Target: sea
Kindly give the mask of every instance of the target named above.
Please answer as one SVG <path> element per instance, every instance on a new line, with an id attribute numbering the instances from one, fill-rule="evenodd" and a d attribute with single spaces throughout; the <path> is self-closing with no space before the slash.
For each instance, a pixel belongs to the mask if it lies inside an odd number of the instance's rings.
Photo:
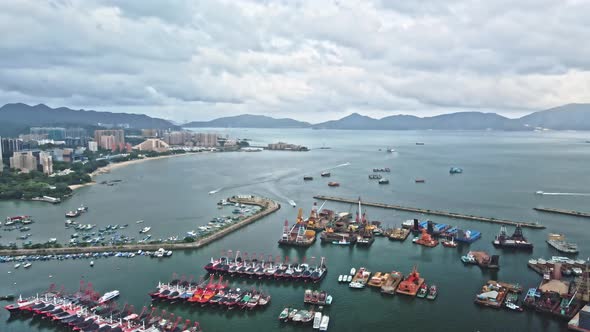
<path id="1" fill-rule="evenodd" d="M 160 282 L 170 281 L 173 274 L 196 280 L 205 276 L 204 264 L 230 250 L 255 255 L 289 256 L 290 262 L 325 258 L 328 269 L 327 277 L 319 284 L 291 283 L 282 281 L 229 279 L 231 285 L 264 290 L 272 295 L 271 304 L 264 309 L 245 312 L 237 310 L 227 311 L 176 304 L 155 306 L 186 319 L 199 321 L 204 331 L 304 331 L 312 328 L 281 323 L 276 319 L 285 306 L 304 308 L 303 295 L 306 288 L 327 290 L 335 300 L 322 310 L 331 317 L 329 331 L 565 331 L 568 323 L 530 311 L 522 313 L 480 307 L 474 304 L 475 297 L 487 279 L 521 284 L 526 289 L 540 285 L 541 277 L 526 266 L 530 258 L 562 256 L 544 242 L 550 232 L 563 233 L 581 249 L 577 258 L 586 259 L 590 254 L 590 219 L 537 212 L 532 208 L 541 206 L 590 212 L 590 149 L 589 132 L 404 131 L 361 131 L 294 129 L 212 129 L 198 129 L 249 140 L 254 147 L 279 141 L 303 145 L 311 149 L 306 152 L 279 151 L 203 153 L 150 161 L 119 168 L 96 178 L 97 182 L 121 180 L 113 185 L 98 184 L 78 189 L 73 197 L 58 205 L 40 202 L 0 201 L 0 216 L 31 215 L 35 220 L 29 232 L 33 242 L 42 242 L 54 237 L 65 243 L 75 231 L 64 228 L 65 212 L 83 205 L 90 209 L 76 221 L 104 226 L 130 224 L 122 233 L 138 238 L 141 227 L 151 226 L 153 238 L 181 237 L 217 216 L 230 215 L 233 208 L 218 209 L 216 203 L 221 199 L 240 194 L 254 194 L 277 200 L 283 206 L 276 212 L 199 250 L 177 251 L 169 259 L 152 259 L 145 257 L 96 259 L 94 267 L 86 260 L 34 262 L 30 269 L 14 269 L 13 263 L 0 264 L 0 294 L 35 295 L 53 285 L 71 292 L 76 291 L 82 281 L 102 293 L 115 289 L 120 290 L 119 307 L 132 304 L 137 311 L 152 305 L 148 294 Z M 277 245 L 285 221 L 294 222 L 300 207 L 306 216 L 315 201 L 313 195 L 328 195 L 490 217 L 537 222 L 546 226 L 544 230 L 524 229 L 524 235 L 535 244 L 533 252 L 505 251 L 493 248 L 491 241 L 499 231 L 499 225 L 367 207 L 367 218 L 392 227 L 414 218 L 449 224 L 482 232 L 482 238 L 474 243 L 453 249 L 441 247 L 427 248 L 413 244 L 410 238 L 402 243 L 379 237 L 370 248 L 322 245 L 319 240 L 310 248 L 284 248 Z M 348 273 L 352 267 L 384 272 L 395 270 L 408 274 L 415 266 L 427 282 L 438 285 L 439 295 L 435 301 L 399 296 L 384 296 L 374 289 L 356 290 L 337 282 L 338 275 Z M 63 331 L 47 321 L 11 318 L 6 310 L 0 310 L 0 331 Z M 462 264 L 459 258 L 472 249 L 500 255 L 500 270 L 493 272 Z M 391 181 L 385 186 L 367 178 L 373 168 L 387 168 L 392 172 L 382 174 Z M 324 208 L 340 212 L 356 212 L 356 205 L 326 202 Z M 0 243 L 17 242 L 18 231 L 0 231 Z M 451 167 L 462 167 L 463 174 L 448 174 Z M 319 177 L 322 171 L 331 171 L 331 178 Z M 339 182 L 341 187 L 327 187 L 329 181 Z M 314 176 L 314 181 L 302 181 L 305 175 Z M 296 201 L 296 209 L 289 205 L 289 200 Z M 414 183 L 417 178 L 424 179 L 426 183 Z M 554 194 L 538 196 L 537 191 Z"/>

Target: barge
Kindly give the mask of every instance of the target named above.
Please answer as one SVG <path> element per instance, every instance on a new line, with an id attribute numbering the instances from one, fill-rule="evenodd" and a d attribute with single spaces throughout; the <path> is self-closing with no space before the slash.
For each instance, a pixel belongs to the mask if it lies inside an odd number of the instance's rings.
<path id="1" fill-rule="evenodd" d="M 495 247 L 512 249 L 533 250 L 533 244 L 526 239 L 523 234 L 521 226 L 517 225 L 514 232 L 511 236 L 507 236 L 506 226 L 501 226 L 500 232 L 492 242 Z"/>
<path id="2" fill-rule="evenodd" d="M 424 282 L 424 278 L 421 277 L 415 266 L 411 272 L 404 280 L 400 282 L 398 287 L 395 293 L 412 296 L 416 296 L 420 288 Z"/>
<path id="3" fill-rule="evenodd" d="M 410 230 L 409 229 L 401 228 L 394 228 L 389 234 L 388 239 L 394 241 L 405 241 L 409 235 L 410 234 Z"/>
<path id="4" fill-rule="evenodd" d="M 380 291 L 384 294 L 394 295 L 396 291 L 396 290 L 403 279 L 403 274 L 397 271 L 393 271 L 388 274 L 387 273 L 387 277 L 385 281 L 382 285 Z"/>
<path id="5" fill-rule="evenodd" d="M 482 288 L 479 294 L 476 296 L 475 303 L 480 305 L 498 309 L 502 306 L 509 292 L 510 293 L 515 293 L 517 294 L 522 292 L 522 288 L 520 285 L 507 283 L 491 280 L 489 280 Z"/>
<path id="6" fill-rule="evenodd" d="M 298 214 L 296 223 L 290 228 L 287 220 L 285 220 L 282 236 L 280 240 L 278 240 L 278 244 L 282 246 L 291 246 L 308 247 L 314 244 L 316 240 L 316 232 L 312 230 L 306 230 L 306 224 L 302 217 L 302 210 L 300 207 Z"/>

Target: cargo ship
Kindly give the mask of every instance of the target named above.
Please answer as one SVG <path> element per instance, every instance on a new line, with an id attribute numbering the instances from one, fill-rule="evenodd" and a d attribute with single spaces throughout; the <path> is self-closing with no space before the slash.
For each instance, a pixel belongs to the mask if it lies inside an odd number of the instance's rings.
<path id="1" fill-rule="evenodd" d="M 410 274 L 402 281 L 400 283 L 396 291 L 398 294 L 402 294 L 411 296 L 415 296 L 420 288 L 424 282 L 424 278 L 422 278 L 417 270 L 415 265 Z"/>
<path id="2" fill-rule="evenodd" d="M 561 234 L 556 234 L 550 233 L 548 236 L 547 243 L 552 247 L 558 251 L 564 253 L 572 254 L 576 254 L 579 252 L 577 244 L 571 243 L 565 241 L 565 236 Z"/>
<path id="3" fill-rule="evenodd" d="M 371 272 L 367 270 L 363 266 L 356 271 L 356 272 L 353 277 L 352 281 L 349 283 L 349 287 L 352 288 L 357 289 L 361 289 L 365 287 L 371 275 Z"/>
<path id="4" fill-rule="evenodd" d="M 382 285 L 380 291 L 384 294 L 394 295 L 398 286 L 403 279 L 403 274 L 397 271 L 393 271 L 388 274 L 387 273 L 387 277 L 385 281 Z"/>
<path id="5" fill-rule="evenodd" d="M 410 234 L 410 230 L 409 229 L 401 228 L 394 228 L 390 233 L 388 237 L 390 239 L 388 240 L 397 241 L 405 241 L 409 235 Z"/>
<path id="6" fill-rule="evenodd" d="M 492 242 L 495 247 L 504 248 L 518 249 L 531 250 L 533 249 L 533 245 L 531 242 L 527 241 L 522 232 L 522 229 L 520 225 L 517 225 L 515 230 L 512 236 L 507 236 L 506 226 L 501 226 L 500 232 Z"/>
<path id="7" fill-rule="evenodd" d="M 428 233 L 426 229 L 422 229 L 422 234 L 418 237 L 413 239 L 412 241 L 413 243 L 432 248 L 437 246 L 439 242 L 435 239 Z"/>
<path id="8" fill-rule="evenodd" d="M 306 227 L 306 223 L 303 219 L 302 215 L 303 211 L 300 207 L 298 214 L 295 224 L 291 227 L 286 219 L 284 224 L 282 236 L 280 240 L 278 240 L 279 245 L 284 246 L 291 246 L 308 247 L 314 244 L 316 240 L 316 232 L 312 230 L 308 230 Z"/>

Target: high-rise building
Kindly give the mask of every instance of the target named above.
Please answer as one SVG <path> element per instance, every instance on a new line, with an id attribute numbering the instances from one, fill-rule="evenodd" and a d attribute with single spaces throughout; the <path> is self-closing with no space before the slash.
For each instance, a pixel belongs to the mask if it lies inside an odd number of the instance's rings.
<path id="1" fill-rule="evenodd" d="M 30 130 L 30 134 L 35 136 L 46 135 L 48 139 L 57 140 L 64 140 L 66 136 L 66 132 L 65 128 L 59 127 L 31 127 Z"/>
<path id="2" fill-rule="evenodd" d="M 206 147 L 214 147 L 218 146 L 218 138 L 219 138 L 218 134 L 212 133 L 198 133 L 196 136 L 197 142 L 197 146 Z"/>
<path id="3" fill-rule="evenodd" d="M 43 151 L 39 153 L 39 160 L 41 165 L 43 169 L 43 173 L 47 175 L 49 175 L 53 174 L 53 160 L 51 154 Z"/>
<path id="4" fill-rule="evenodd" d="M 7 138 L 3 138 L 1 139 L 2 151 L 5 156 L 11 156 L 15 152 L 21 151 L 23 148 L 23 142 L 21 139 Z"/>
<path id="5" fill-rule="evenodd" d="M 162 132 L 164 132 L 160 129 L 142 129 L 141 131 L 141 135 L 144 137 L 150 138 L 157 137 L 163 137 Z"/>
<path id="6" fill-rule="evenodd" d="M 165 142 L 159 139 L 151 138 L 133 147 L 133 149 L 141 151 L 145 151 L 164 152 L 169 150 L 169 145 Z"/>
<path id="7" fill-rule="evenodd" d="M 96 141 L 89 141 L 88 144 L 88 150 L 92 152 L 96 152 L 98 149 L 98 145 Z"/>
<path id="8" fill-rule="evenodd" d="M 192 134 L 191 132 L 183 131 L 174 131 L 165 134 L 164 137 L 165 142 L 169 144 L 170 145 L 184 145 L 188 140 L 189 142 L 192 138 Z"/>
<path id="9" fill-rule="evenodd" d="M 119 146 L 125 144 L 124 134 L 124 130 L 95 130 L 94 138 L 100 148 L 107 149 L 115 149 Z M 107 136 L 112 137 L 104 140 L 101 138 Z"/>
<path id="10" fill-rule="evenodd" d="M 25 152 L 13 152 L 13 156 L 10 159 L 10 168 L 17 169 L 22 172 L 27 173 L 37 169 L 37 159 L 30 150 Z"/>

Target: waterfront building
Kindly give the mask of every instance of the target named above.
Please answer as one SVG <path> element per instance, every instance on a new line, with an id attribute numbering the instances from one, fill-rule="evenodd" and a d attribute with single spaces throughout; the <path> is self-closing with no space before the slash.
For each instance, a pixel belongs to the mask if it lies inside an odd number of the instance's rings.
<path id="1" fill-rule="evenodd" d="M 133 147 L 133 149 L 141 151 L 163 152 L 168 151 L 169 149 L 169 145 L 165 142 L 159 139 L 155 138 L 151 138 Z"/>
<path id="2" fill-rule="evenodd" d="M 28 173 L 32 171 L 37 169 L 37 160 L 32 151 L 25 151 L 23 152 L 13 152 L 13 156 L 10 159 L 10 168 L 16 169 L 22 171 L 20 172 Z"/>
<path id="3" fill-rule="evenodd" d="M 124 130 L 118 129 L 120 130 L 95 130 L 94 135 L 94 139 L 97 143 L 100 148 L 113 150 L 120 146 L 125 144 L 124 134 Z"/>
<path id="4" fill-rule="evenodd" d="M 53 174 L 53 159 L 51 154 L 43 151 L 39 153 L 39 161 L 42 167 L 42 170 L 44 174 L 49 175 Z"/>
<path id="5" fill-rule="evenodd" d="M 97 142 L 93 141 L 89 141 L 88 144 L 88 150 L 92 152 L 96 152 L 98 150 L 98 146 Z"/>
<path id="6" fill-rule="evenodd" d="M 23 142 L 21 139 L 9 138 L 2 138 L 1 141 L 2 148 L 2 152 L 5 156 L 9 156 L 13 155 L 14 152 L 18 152 L 23 150 Z"/>
<path id="7" fill-rule="evenodd" d="M 219 139 L 219 135 L 214 133 L 197 133 L 196 136 L 197 146 L 206 147 L 215 147 L 219 146 L 218 139 Z"/>
<path id="8" fill-rule="evenodd" d="M 283 142 L 277 142 L 279 143 L 274 143 L 268 144 L 268 150 L 278 150 L 297 151 L 307 151 L 308 149 L 307 147 L 299 145 L 291 144 Z"/>
<path id="9" fill-rule="evenodd" d="M 61 140 L 65 139 L 66 135 L 66 131 L 65 128 L 61 127 L 31 127 L 30 130 L 30 134 L 34 136 L 48 135 L 47 136 L 48 139 L 57 140 Z"/>
<path id="10" fill-rule="evenodd" d="M 187 131 L 171 131 L 173 132 L 169 132 L 164 135 L 164 140 L 167 144 L 172 145 L 183 145 L 188 141 L 192 140 L 192 133 Z"/>

